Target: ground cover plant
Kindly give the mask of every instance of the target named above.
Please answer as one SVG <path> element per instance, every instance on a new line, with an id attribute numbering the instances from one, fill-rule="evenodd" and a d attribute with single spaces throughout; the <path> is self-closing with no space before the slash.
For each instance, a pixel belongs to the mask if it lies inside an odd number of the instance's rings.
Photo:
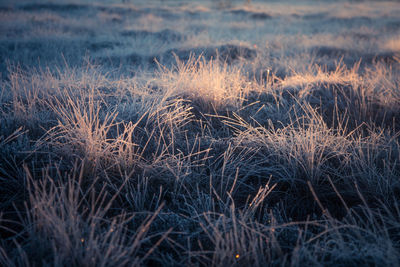
<path id="1" fill-rule="evenodd" d="M 0 265 L 5 266 L 348 266 L 400 266 L 400 4 L 395 1 L 152 1 L 117 1 L 31 0 L 27 1 L 0 1 Z"/>

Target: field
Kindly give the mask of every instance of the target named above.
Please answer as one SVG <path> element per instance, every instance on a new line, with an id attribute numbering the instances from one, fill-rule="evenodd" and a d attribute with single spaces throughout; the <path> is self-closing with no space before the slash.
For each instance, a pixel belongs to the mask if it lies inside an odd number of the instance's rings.
<path id="1" fill-rule="evenodd" d="M 104 0 L 29 0 L 0 0 L 0 266 L 400 266 L 400 1 L 288 1 Z"/>

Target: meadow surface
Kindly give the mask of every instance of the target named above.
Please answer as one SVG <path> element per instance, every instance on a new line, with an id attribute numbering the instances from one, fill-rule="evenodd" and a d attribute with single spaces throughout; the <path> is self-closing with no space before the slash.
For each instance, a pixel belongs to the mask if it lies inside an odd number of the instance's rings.
<path id="1" fill-rule="evenodd" d="M 400 1 L 208 1 L 182 0 L 146 1 L 0 0 L 0 266 L 400 266 Z"/>

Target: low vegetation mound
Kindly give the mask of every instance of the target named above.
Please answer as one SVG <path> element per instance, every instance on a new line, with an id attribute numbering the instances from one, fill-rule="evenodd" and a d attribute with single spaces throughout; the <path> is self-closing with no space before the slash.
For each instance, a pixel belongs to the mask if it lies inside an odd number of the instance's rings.
<path id="1" fill-rule="evenodd" d="M 10 3 L 0 11 L 0 266 L 359 266 L 399 266 L 400 262 L 400 51 L 395 24 L 399 22 L 400 5 L 393 2 L 346 3 L 345 7 L 323 1 L 317 6 L 301 2 L 291 5 L 279 1 L 264 3 L 249 1 L 245 4 L 231 1 L 187 2 L 166 1 L 162 7 L 149 1 L 72 4 L 65 0 L 60 2 Z"/>

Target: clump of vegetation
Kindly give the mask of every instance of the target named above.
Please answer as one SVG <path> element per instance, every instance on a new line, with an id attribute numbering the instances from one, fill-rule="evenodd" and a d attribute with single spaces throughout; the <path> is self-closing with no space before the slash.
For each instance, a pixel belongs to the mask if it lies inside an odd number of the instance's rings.
<path id="1" fill-rule="evenodd" d="M 350 64 L 345 59 L 332 62 L 328 57 L 319 57 L 306 50 L 299 54 L 279 54 L 288 43 L 261 48 L 253 45 L 254 58 L 235 57 L 209 58 L 193 53 L 185 60 L 176 55 L 174 62 L 149 62 L 130 68 L 106 65 L 91 58 L 80 65 L 66 57 L 63 63 L 50 61 L 33 67 L 29 58 L 15 51 L 8 54 L 9 62 L 0 83 L 0 264 L 6 266 L 54 265 L 59 266 L 189 266 L 236 266 L 373 265 L 400 265 L 400 61 L 398 56 L 365 62 L 361 59 Z M 140 7 L 95 5 L 68 6 L 79 11 L 100 12 L 105 20 L 140 11 Z M 31 4 L 29 12 L 66 12 L 62 4 L 38 6 Z M 215 11 L 227 16 L 245 15 L 252 7 L 242 9 Z M 146 18 L 157 21 L 169 12 L 158 9 L 160 18 Z M 27 6 L 21 6 L 21 11 L 9 10 L 0 12 L 27 12 Z M 64 19 L 54 15 L 52 19 Z"/>
<path id="2" fill-rule="evenodd" d="M 103 80 L 86 80 L 87 75 L 99 75 L 91 67 L 79 76 L 65 75 L 76 71 L 67 68 L 57 75 L 46 72 L 22 73 L 17 69 L 10 73 L 10 80 L 2 83 L 2 126 L 1 156 L 2 220 L 3 234 L 1 260 L 5 265 L 20 264 L 88 265 L 95 264 L 186 264 L 240 265 L 244 263 L 259 265 L 272 264 L 337 263 L 366 264 L 393 263 L 398 259 L 399 199 L 400 146 L 397 124 L 399 98 L 394 97 L 398 88 L 392 86 L 378 91 L 376 80 L 383 80 L 390 85 L 398 84 L 399 65 L 388 67 L 378 64 L 363 74 L 356 67 L 350 70 L 340 67 L 331 72 L 319 71 L 293 75 L 279 82 L 260 83 L 245 76 L 240 68 L 232 68 L 215 60 L 207 62 L 199 57 L 170 69 L 161 66 L 150 84 L 144 84 L 137 80 L 102 76 Z M 392 104 L 386 107 L 382 101 L 390 89 Z M 34 82 L 44 80 L 48 82 L 37 87 Z"/>

